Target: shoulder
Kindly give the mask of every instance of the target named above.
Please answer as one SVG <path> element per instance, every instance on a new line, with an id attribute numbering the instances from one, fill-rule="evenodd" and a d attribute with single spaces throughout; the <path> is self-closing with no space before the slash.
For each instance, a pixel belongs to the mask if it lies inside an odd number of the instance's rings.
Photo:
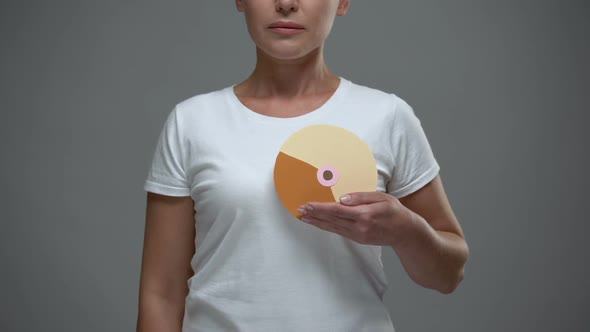
<path id="1" fill-rule="evenodd" d="M 208 126 L 212 123 L 222 120 L 226 114 L 223 110 L 227 109 L 227 105 L 229 100 L 228 95 L 230 87 L 224 88 L 197 94 L 187 98 L 175 104 L 172 110 L 168 116 L 168 123 L 175 126 L 181 135 L 189 131 L 200 130 Z"/>
<path id="2" fill-rule="evenodd" d="M 178 113 L 184 115 L 189 115 L 186 113 L 193 113 L 198 110 L 202 110 L 217 107 L 221 103 L 227 102 L 227 95 L 231 87 L 225 87 L 220 89 L 210 91 L 197 94 L 182 100 L 176 104 L 176 108 Z"/>
<path id="3" fill-rule="evenodd" d="M 403 113 L 399 116 L 404 117 L 415 115 L 413 109 L 407 101 L 394 92 L 384 90 L 348 81 L 347 83 L 349 87 L 347 90 L 347 95 L 350 99 L 350 101 L 356 101 L 361 103 L 364 105 L 369 105 L 373 107 L 377 107 L 383 110 L 393 117 L 396 117 L 396 113 Z"/>
<path id="4" fill-rule="evenodd" d="M 348 89 L 347 90 L 347 94 L 352 97 L 363 99 L 374 100 L 385 100 L 389 98 L 391 94 L 385 91 L 350 81 L 345 79 L 343 83 L 347 84 Z"/>

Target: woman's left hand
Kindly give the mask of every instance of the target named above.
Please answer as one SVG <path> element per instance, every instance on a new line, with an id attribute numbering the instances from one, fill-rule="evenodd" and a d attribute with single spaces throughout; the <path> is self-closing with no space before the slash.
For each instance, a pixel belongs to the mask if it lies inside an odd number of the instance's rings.
<path id="1" fill-rule="evenodd" d="M 397 198 L 386 193 L 378 192 L 356 192 L 343 196 L 339 202 L 329 203 L 310 202 L 300 207 L 298 212 L 302 214 L 301 220 L 324 230 L 332 232 L 362 244 L 395 246 L 399 244 L 406 229 L 412 224 L 414 213 L 403 205 Z"/>

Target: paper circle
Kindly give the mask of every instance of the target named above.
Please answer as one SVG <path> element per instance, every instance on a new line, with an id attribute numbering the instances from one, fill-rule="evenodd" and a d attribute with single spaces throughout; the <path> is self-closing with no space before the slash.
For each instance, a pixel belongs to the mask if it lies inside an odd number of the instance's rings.
<path id="1" fill-rule="evenodd" d="M 336 167 L 328 165 L 327 165 L 320 167 L 317 172 L 317 179 L 321 185 L 325 186 L 326 187 L 331 187 L 335 185 L 338 181 L 340 174 Z"/>
<path id="2" fill-rule="evenodd" d="M 274 172 L 274 182 L 276 191 L 281 201 L 287 210 L 297 218 L 302 217 L 296 210 L 301 206 L 309 202 L 337 202 L 342 195 L 353 192 L 370 191 L 375 191 L 377 187 L 377 168 L 375 159 L 370 148 L 364 141 L 351 131 L 333 125 L 313 125 L 304 128 L 294 133 L 284 142 L 276 158 Z"/>

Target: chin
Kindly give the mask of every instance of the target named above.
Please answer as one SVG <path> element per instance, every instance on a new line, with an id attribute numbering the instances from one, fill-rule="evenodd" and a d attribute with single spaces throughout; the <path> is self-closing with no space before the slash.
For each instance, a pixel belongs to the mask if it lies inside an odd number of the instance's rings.
<path id="1" fill-rule="evenodd" d="M 284 61 L 295 60 L 303 58 L 313 53 L 313 49 L 311 50 L 306 49 L 299 46 L 297 47 L 290 46 L 288 47 L 280 47 L 276 47 L 268 48 L 260 48 L 265 54 L 275 59 Z"/>
<path id="2" fill-rule="evenodd" d="M 277 60 L 288 61 L 296 60 L 299 59 L 304 58 L 304 57 L 309 54 L 298 52 L 294 53 L 284 53 L 272 55 L 270 56 Z"/>

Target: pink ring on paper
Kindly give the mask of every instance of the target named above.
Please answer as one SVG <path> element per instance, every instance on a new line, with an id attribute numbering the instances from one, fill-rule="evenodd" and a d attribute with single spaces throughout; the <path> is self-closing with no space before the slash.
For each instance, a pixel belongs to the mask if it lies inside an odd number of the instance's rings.
<path id="1" fill-rule="evenodd" d="M 340 176 L 339 171 L 334 167 L 329 165 L 325 165 L 321 167 L 320 167 L 317 172 L 317 178 L 319 182 L 322 186 L 329 187 L 331 187 L 335 185 L 338 181 Z"/>

